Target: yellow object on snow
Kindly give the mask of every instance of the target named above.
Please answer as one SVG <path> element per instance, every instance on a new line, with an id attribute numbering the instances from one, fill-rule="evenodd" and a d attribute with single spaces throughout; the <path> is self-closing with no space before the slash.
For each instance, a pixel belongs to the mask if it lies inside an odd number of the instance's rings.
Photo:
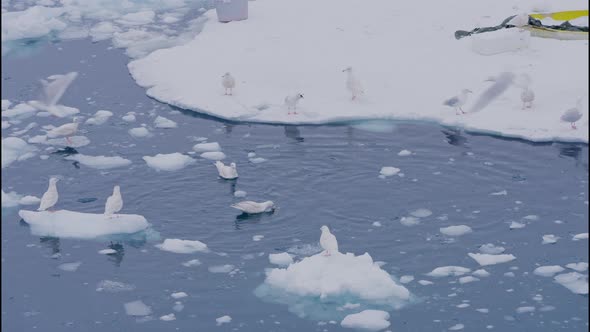
<path id="1" fill-rule="evenodd" d="M 589 39 L 588 31 L 573 31 L 554 29 L 546 27 L 528 25 L 522 28 L 530 31 L 532 36 L 546 38 L 566 40 L 578 40 Z M 531 17 L 535 19 L 541 20 L 545 18 L 550 18 L 557 21 L 567 21 L 590 15 L 588 10 L 574 10 L 572 11 L 565 11 L 549 13 L 538 13 L 530 14 Z"/>

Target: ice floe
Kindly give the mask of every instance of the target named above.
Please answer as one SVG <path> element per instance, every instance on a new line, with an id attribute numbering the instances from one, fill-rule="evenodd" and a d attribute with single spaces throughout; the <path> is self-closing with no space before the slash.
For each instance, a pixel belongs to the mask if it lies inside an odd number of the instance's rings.
<path id="1" fill-rule="evenodd" d="M 75 136 L 69 137 L 69 142 L 64 138 L 60 138 L 48 139 L 46 135 L 38 135 L 28 139 L 28 142 L 34 144 L 39 144 L 55 146 L 61 146 L 66 147 L 77 148 L 85 146 L 90 144 L 90 140 L 85 136 Z"/>
<path id="2" fill-rule="evenodd" d="M 395 167 L 389 166 L 385 166 L 381 168 L 380 172 L 380 176 L 383 177 L 387 177 L 395 175 L 399 173 L 400 171 L 400 169 Z"/>
<path id="3" fill-rule="evenodd" d="M 74 272 L 80 267 L 82 263 L 80 262 L 72 262 L 68 263 L 64 263 L 59 265 L 58 268 L 64 271 L 70 272 Z"/>
<path id="4" fill-rule="evenodd" d="M 157 244 L 156 247 L 163 251 L 167 251 L 175 253 L 188 254 L 198 252 L 209 252 L 206 244 L 197 240 L 168 239 L 165 239 L 162 244 Z"/>
<path id="5" fill-rule="evenodd" d="M 487 243 L 487 244 L 482 245 L 479 247 L 479 251 L 482 253 L 487 254 L 500 254 L 504 252 L 505 250 L 505 248 L 500 246 L 497 246 L 491 243 Z"/>
<path id="6" fill-rule="evenodd" d="M 182 263 L 183 266 L 188 267 L 192 267 L 201 265 L 201 262 L 197 259 L 193 259 Z"/>
<path id="7" fill-rule="evenodd" d="M 572 263 L 566 264 L 566 267 L 574 270 L 579 272 L 583 272 L 588 270 L 588 263 L 586 262 L 580 262 L 576 263 Z"/>
<path id="8" fill-rule="evenodd" d="M 572 240 L 576 241 L 581 240 L 588 239 L 588 233 L 578 233 L 580 234 L 575 234 L 572 238 Z"/>
<path id="9" fill-rule="evenodd" d="M 398 151 L 398 156 L 408 156 L 412 154 L 412 152 L 408 150 L 404 149 L 405 150 L 401 150 L 399 153 Z"/>
<path id="10" fill-rule="evenodd" d="M 462 284 L 478 281 L 481 280 L 477 278 L 472 276 L 465 276 L 460 278 L 459 279 L 459 283 Z"/>
<path id="11" fill-rule="evenodd" d="M 145 127 L 135 127 L 137 128 L 132 128 L 128 130 L 128 132 L 132 137 L 139 138 L 147 137 L 151 135 L 150 131 Z"/>
<path id="12" fill-rule="evenodd" d="M 39 236 L 47 236 L 68 238 L 89 239 L 111 235 L 122 234 L 133 234 L 147 229 L 150 225 L 143 216 L 132 214 L 118 214 L 117 217 L 110 218 L 102 214 L 84 213 L 65 210 L 60 210 L 53 212 L 44 211 L 40 212 L 20 210 L 18 215 L 30 226 L 31 234 Z"/>
<path id="13" fill-rule="evenodd" d="M 133 163 L 129 160 L 118 156 L 109 157 L 105 156 L 92 156 L 80 154 L 76 154 L 65 157 L 64 159 L 76 161 L 85 166 L 101 170 L 127 166 Z"/>
<path id="14" fill-rule="evenodd" d="M 436 277 L 461 276 L 472 271 L 468 268 L 463 267 L 459 266 L 441 266 L 443 267 L 438 267 L 426 274 L 427 276 Z"/>
<path id="15" fill-rule="evenodd" d="M 8 137 L 6 138 L 2 138 L 1 143 L 1 167 L 4 168 L 9 166 L 16 161 L 20 161 L 28 159 L 34 156 L 37 148 L 28 144 L 23 140 L 19 138 L 15 137 Z"/>
<path id="16" fill-rule="evenodd" d="M 510 254 L 494 254 L 496 255 L 488 254 L 472 253 L 468 253 L 469 256 L 475 260 L 479 265 L 484 266 L 498 264 L 508 262 L 517 258 L 514 255 Z"/>
<path id="17" fill-rule="evenodd" d="M 154 156 L 144 156 L 143 158 L 147 165 L 152 168 L 158 171 L 176 171 L 182 169 L 196 161 L 194 159 L 186 155 L 176 152 L 178 153 L 162 154 L 158 154 Z"/>
<path id="18" fill-rule="evenodd" d="M 341 322 L 342 327 L 373 331 L 378 331 L 386 328 L 390 326 L 389 320 L 390 316 L 388 312 L 380 310 L 365 310 L 358 313 L 352 314 L 347 315 Z"/>
<path id="19" fill-rule="evenodd" d="M 159 318 L 160 320 L 165 321 L 171 321 L 176 320 L 175 314 L 173 313 L 169 313 L 171 314 L 164 315 Z"/>
<path id="20" fill-rule="evenodd" d="M 558 265 L 552 265 L 550 266 L 541 266 L 536 268 L 533 272 L 536 275 L 546 277 L 551 277 L 560 272 L 564 271 L 564 268 Z"/>
<path id="21" fill-rule="evenodd" d="M 146 316 L 151 314 L 152 312 L 151 308 L 144 303 L 140 300 L 135 300 L 137 301 L 128 302 L 124 304 L 125 311 L 127 315 L 134 316 Z"/>
<path id="22" fill-rule="evenodd" d="M 106 110 L 99 110 L 90 118 L 86 120 L 85 124 L 88 125 L 101 125 L 107 122 L 109 118 L 113 116 L 113 112 Z"/>
<path id="23" fill-rule="evenodd" d="M 577 272 L 568 272 L 570 273 L 559 274 L 554 277 L 555 282 L 560 284 L 568 289 L 572 292 L 576 294 L 580 294 L 584 295 L 588 294 L 588 275 L 581 274 Z"/>
<path id="24" fill-rule="evenodd" d="M 102 280 L 97 284 L 96 289 L 97 292 L 103 292 L 114 293 L 126 291 L 131 291 L 135 289 L 136 288 L 134 285 L 128 284 L 122 282 L 110 280 Z"/>
<path id="25" fill-rule="evenodd" d="M 461 236 L 472 232 L 472 231 L 471 227 L 464 225 L 457 225 L 453 226 L 450 226 L 442 228 L 439 229 L 440 232 L 445 235 L 450 236 Z"/>
<path id="26" fill-rule="evenodd" d="M 222 160 L 226 158 L 226 156 L 223 152 L 217 151 L 212 151 L 210 152 L 204 152 L 200 154 L 200 158 L 201 157 L 205 159 L 216 161 L 218 161 Z"/>
<path id="27" fill-rule="evenodd" d="M 38 204 L 41 200 L 37 197 L 28 195 L 23 197 L 23 196 L 13 191 L 6 194 L 3 189 L 1 192 L 1 207 L 6 208 L 15 207 L 21 205 L 31 205 Z"/>
<path id="28" fill-rule="evenodd" d="M 554 244 L 561 238 L 552 234 L 547 234 L 542 236 L 542 244 Z"/>
<path id="29" fill-rule="evenodd" d="M 176 293 L 172 293 L 171 296 L 172 298 L 177 299 L 183 298 L 188 296 L 188 294 L 184 292 L 174 292 Z"/>
<path id="30" fill-rule="evenodd" d="M 289 265 L 293 263 L 293 259 L 291 255 L 287 253 L 279 253 L 277 254 L 269 254 L 269 259 L 270 263 L 277 265 L 285 266 Z"/>
<path id="31" fill-rule="evenodd" d="M 178 126 L 177 123 L 167 118 L 161 116 L 157 116 L 155 120 L 154 121 L 154 127 L 157 128 L 164 128 L 168 129 L 175 128 Z"/>
<path id="32" fill-rule="evenodd" d="M 229 323 L 233 320 L 232 319 L 229 315 L 226 315 L 216 318 L 216 321 L 217 325 L 226 324 L 224 323 Z"/>

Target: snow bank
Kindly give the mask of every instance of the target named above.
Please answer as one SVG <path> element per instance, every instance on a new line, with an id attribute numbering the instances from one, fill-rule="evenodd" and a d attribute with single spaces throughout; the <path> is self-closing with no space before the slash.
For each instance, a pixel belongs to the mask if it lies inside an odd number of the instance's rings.
<path id="1" fill-rule="evenodd" d="M 490 254 L 468 253 L 469 256 L 475 260 L 482 266 L 492 265 L 502 263 L 508 262 L 517 258 L 511 254 L 498 254 L 494 255 Z"/>
<path id="2" fill-rule="evenodd" d="M 162 250 L 171 252 L 176 253 L 188 254 L 196 252 L 207 252 L 208 250 L 207 245 L 204 243 L 196 240 L 192 241 L 193 240 L 171 239 L 165 239 L 163 243 L 156 245 L 156 247 Z"/>
<path id="3" fill-rule="evenodd" d="M 150 225 L 143 216 L 131 214 L 118 214 L 114 217 L 110 218 L 102 214 L 83 213 L 65 210 L 61 210 L 53 212 L 44 211 L 38 212 L 24 210 L 20 210 L 19 215 L 26 223 L 30 225 L 31 233 L 38 236 L 48 236 L 64 238 L 69 238 L 90 239 L 105 236 L 119 234 L 133 234 L 147 229 Z"/>
<path id="4" fill-rule="evenodd" d="M 341 322 L 341 326 L 346 328 L 363 329 L 361 330 L 378 331 L 384 329 L 390 326 L 389 320 L 390 316 L 388 312 L 379 310 L 364 310 L 364 311 L 354 314 L 347 315 Z"/>
<path id="5" fill-rule="evenodd" d="M 271 264 L 286 266 L 291 264 L 293 263 L 293 259 L 291 255 L 285 252 L 283 253 L 273 254 L 269 254 L 269 260 Z"/>
<path id="6" fill-rule="evenodd" d="M 537 38 L 521 41 L 522 34 L 516 28 L 455 40 L 454 32 L 459 29 L 467 30 L 477 26 L 495 26 L 514 12 L 516 2 L 528 7 L 526 2 L 520 0 L 502 3 L 459 0 L 454 4 L 462 10 L 448 10 L 448 4 L 417 1 L 397 2 L 378 0 L 365 7 L 353 0 L 330 0 L 319 2 L 311 0 L 249 1 L 249 20 L 228 23 L 218 23 L 214 9 L 205 13 L 207 20 L 201 33 L 185 45 L 158 50 L 129 64 L 129 70 L 138 84 L 146 89 L 149 96 L 176 106 L 236 121 L 297 124 L 337 122 L 351 120 L 385 119 L 424 120 L 465 128 L 469 130 L 539 141 L 555 140 L 588 142 L 588 49 L 586 40 L 560 40 Z M 464 108 L 469 111 L 489 83 L 482 80 L 507 70 L 531 75 L 536 98 L 532 110 L 521 110 L 520 89 L 513 85 L 481 111 L 457 116 L 451 108 L 442 105 L 443 101 L 465 88 L 475 92 Z M 574 106 L 579 96 L 584 96 L 583 115 L 576 131 L 558 119 L 565 110 Z M 345 86 L 346 74 L 341 71 L 351 65 L 365 89 L 364 96 L 353 101 Z M 284 104 L 284 97 L 297 91 L 306 95 L 299 105 L 297 115 L 289 115 Z M 229 70 L 237 81 L 233 96 L 224 95 L 220 76 Z M 411 35 L 402 27 L 416 26 L 416 15 L 400 15 L 395 13 L 420 13 L 420 21 L 429 23 L 432 29 L 413 29 Z M 588 9 L 587 1 L 575 0 L 556 6 L 564 10 L 573 8 Z M 484 56 L 472 50 L 478 50 L 505 48 L 505 53 Z M 432 60 L 433 49 L 443 61 Z M 301 26 L 301 17 L 305 17 L 305 26 Z M 563 61 L 563 54 L 568 54 L 568 61 Z"/>
<path id="7" fill-rule="evenodd" d="M 20 161 L 25 160 L 34 156 L 37 149 L 21 139 L 16 137 L 8 137 L 2 139 L 1 144 L 1 168 L 7 167 L 16 161 Z"/>
<path id="8" fill-rule="evenodd" d="M 76 154 L 65 157 L 64 159 L 76 161 L 83 165 L 93 168 L 98 169 L 110 169 L 114 168 L 127 166 L 133 163 L 129 160 L 118 156 L 111 157 L 101 156 L 91 156 L 80 154 Z"/>
<path id="9" fill-rule="evenodd" d="M 176 171 L 184 168 L 190 164 L 194 163 L 196 161 L 190 157 L 180 153 L 172 153 L 170 154 L 158 154 L 154 156 L 144 156 L 143 158 L 147 165 L 152 168 L 158 171 Z"/>

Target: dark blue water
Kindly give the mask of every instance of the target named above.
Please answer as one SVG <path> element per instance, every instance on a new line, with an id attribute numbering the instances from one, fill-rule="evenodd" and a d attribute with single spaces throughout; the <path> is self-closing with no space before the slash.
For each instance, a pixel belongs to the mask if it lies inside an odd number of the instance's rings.
<path id="1" fill-rule="evenodd" d="M 416 279 L 405 285 L 418 300 L 397 311 L 390 311 L 391 331 L 440 331 L 461 323 L 466 331 L 482 331 L 488 328 L 499 331 L 586 331 L 588 324 L 588 299 L 548 279 L 531 274 L 538 265 L 562 265 L 588 261 L 588 240 L 572 241 L 572 235 L 588 231 L 588 145 L 558 143 L 540 144 L 475 134 L 425 123 L 379 122 L 318 126 L 274 126 L 226 122 L 173 108 L 150 99 L 136 86 L 126 70 L 127 58 L 117 49 L 108 50 L 108 44 L 75 41 L 41 45 L 29 54 L 2 57 L 2 98 L 14 101 L 34 100 L 40 91 L 36 81 L 49 75 L 77 70 L 80 75 L 62 99 L 63 104 L 79 108 L 87 117 L 102 108 L 116 113 L 104 126 L 81 126 L 92 144 L 76 149 L 86 155 L 119 155 L 132 161 L 132 166 L 102 171 L 76 164 L 53 152 L 46 161 L 37 156 L 2 169 L 2 190 L 42 196 L 50 175 L 60 175 L 58 208 L 100 214 L 114 184 L 120 184 L 125 202 L 123 213 L 143 214 L 161 238 L 149 241 L 117 240 L 73 240 L 33 236 L 17 214 L 19 208 L 2 209 L 2 327 L 10 331 L 214 331 L 340 331 L 340 317 L 333 317 L 337 324 L 320 323 L 312 317 L 301 318 L 289 311 L 289 306 L 258 298 L 253 291 L 263 283 L 270 253 L 290 251 L 299 259 L 317 252 L 321 225 L 328 225 L 337 237 L 342 252 L 368 253 L 395 277 L 412 274 Z M 177 172 L 158 172 L 146 166 L 142 156 L 191 151 L 195 137 L 207 137 L 209 142 L 219 142 L 228 159 L 237 163 L 240 178 L 235 182 L 219 180 L 213 162 L 194 156 L 197 162 Z M 456 277 L 435 279 L 423 276 L 438 266 L 455 265 L 478 269 L 477 263 L 466 255 L 486 243 L 500 245 L 518 258 L 512 262 L 484 267 L 492 275 L 473 283 L 459 284 Z M 251 200 L 272 200 L 279 206 L 277 212 L 244 219 L 230 205 L 240 200 L 232 195 L 235 190 L 245 190 Z M 179 254 L 162 251 L 153 246 L 166 238 L 197 240 L 207 243 L 211 253 Z M 126 132 L 142 123 L 152 126 L 155 113 L 178 122 L 177 129 L 152 129 L 153 137 L 136 139 Z M 126 315 L 123 304 L 140 299 L 152 309 L 153 320 L 142 320 Z M 66 122 L 52 118 L 33 117 L 2 131 L 3 138 L 32 121 L 40 124 L 25 135 L 40 135 L 40 126 Z M 421 207 L 434 213 L 412 228 L 401 224 L 400 218 Z M 438 228 L 462 224 L 472 227 L 473 233 L 454 239 L 442 235 Z M 133 285 L 132 290 L 117 292 L 97 291 L 97 284 L 105 279 Z M 405 177 L 378 178 L 382 165 L 399 167 Z M 509 224 L 530 214 L 539 217 L 522 229 L 509 230 Z M 171 292 L 186 291 L 183 311 L 175 312 Z M 209 266 L 233 264 L 235 273 L 210 273 Z M 544 234 L 554 234 L 561 238 L 555 245 L 541 245 Z M 62 271 L 58 265 L 70 262 L 82 262 L 75 272 Z M 128 111 L 138 112 L 136 123 L 128 124 L 120 119 Z M 268 160 L 255 165 L 247 159 L 250 151 Z M 230 314 L 232 323 L 217 326 L 214 318 Z M 515 308 L 535 305 L 536 312 L 519 314 Z M 187 268 L 181 263 L 197 258 L 202 265 Z M 110 246 L 118 251 L 114 256 L 96 253 Z M 174 311 L 177 320 L 168 322 L 157 319 Z M 401 158 L 396 154 L 404 148 L 415 154 Z M 415 281 L 423 279 L 435 282 L 425 287 Z M 261 241 L 253 241 L 253 235 L 265 235 Z M 489 195 L 506 189 L 506 196 Z M 476 312 L 477 308 L 489 308 L 489 313 Z M 552 305 L 553 311 L 539 310 Z"/>

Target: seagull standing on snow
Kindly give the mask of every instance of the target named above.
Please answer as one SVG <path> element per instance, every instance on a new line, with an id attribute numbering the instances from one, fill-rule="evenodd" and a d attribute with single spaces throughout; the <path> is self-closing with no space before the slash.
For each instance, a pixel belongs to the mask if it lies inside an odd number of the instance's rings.
<path id="1" fill-rule="evenodd" d="M 579 120 L 580 120 L 583 115 L 581 111 L 580 112 L 581 106 L 581 99 L 579 99 L 577 103 L 577 107 L 571 108 L 564 112 L 560 119 L 561 119 L 561 121 L 570 123 L 572 129 L 577 129 L 576 125 L 574 124 Z"/>
<path id="2" fill-rule="evenodd" d="M 78 118 L 74 117 L 72 123 L 68 123 L 58 127 L 52 129 L 48 132 L 47 133 L 47 137 L 51 138 L 62 137 L 66 137 L 66 141 L 71 144 L 70 136 L 73 136 L 77 132 L 79 123 L 78 122 Z"/>
<path id="3" fill-rule="evenodd" d="M 328 227 L 324 225 L 320 228 L 322 233 L 321 232 L 320 243 L 321 247 L 325 250 L 325 254 L 326 256 L 330 256 L 332 252 L 334 252 L 338 253 L 338 245 L 336 237 L 331 233 Z"/>
<path id="4" fill-rule="evenodd" d="M 288 96 L 285 99 L 285 103 L 288 109 L 289 110 L 293 109 L 294 111 L 296 108 L 297 104 L 299 101 L 299 100 L 304 98 L 303 94 L 299 93 L 294 95 Z M 293 113 L 294 114 L 298 114 L 295 110 Z M 291 114 L 290 110 L 287 114 Z"/>
<path id="5" fill-rule="evenodd" d="M 364 90 L 361 83 L 358 78 L 354 75 L 352 68 L 353 67 L 348 67 L 342 71 L 347 73 L 346 86 L 346 87 L 350 92 L 352 96 L 351 100 L 355 100 L 356 98 L 364 93 Z"/>
<path id="6" fill-rule="evenodd" d="M 231 207 L 242 211 L 248 214 L 255 214 L 267 212 L 274 210 L 274 202 L 271 201 L 267 201 L 260 203 L 252 201 L 243 201 L 236 204 L 231 205 Z"/>
<path id="7" fill-rule="evenodd" d="M 39 205 L 38 211 L 44 211 L 54 206 L 57 202 L 59 197 L 56 185 L 58 178 L 52 177 L 51 179 L 50 177 L 48 189 L 43 195 L 40 202 L 40 207 Z"/>
<path id="8" fill-rule="evenodd" d="M 216 161 L 215 165 L 218 171 L 220 177 L 224 178 L 229 180 L 238 178 L 237 167 L 236 169 L 236 164 L 232 162 L 229 166 L 226 166 L 223 162 L 219 161 Z"/>
<path id="9" fill-rule="evenodd" d="M 468 97 L 470 93 L 471 95 L 472 91 L 468 89 L 463 89 L 460 94 L 449 99 L 444 102 L 443 105 L 455 108 L 456 112 L 457 116 L 458 115 L 460 110 L 464 115 L 466 113 L 462 110 L 462 106 L 467 102 Z"/>
<path id="10" fill-rule="evenodd" d="M 107 198 L 107 201 L 106 201 L 104 214 L 107 216 L 112 217 L 114 213 L 118 212 L 122 209 L 123 205 L 123 202 L 122 197 L 120 191 L 120 186 L 116 185 L 113 190 L 113 194 Z"/>
<path id="11" fill-rule="evenodd" d="M 232 91 L 235 86 L 235 80 L 232 75 L 228 72 L 226 72 L 222 77 L 222 86 L 224 87 L 225 91 L 224 95 L 232 95 Z M 229 94 L 228 92 L 229 89 Z"/>

